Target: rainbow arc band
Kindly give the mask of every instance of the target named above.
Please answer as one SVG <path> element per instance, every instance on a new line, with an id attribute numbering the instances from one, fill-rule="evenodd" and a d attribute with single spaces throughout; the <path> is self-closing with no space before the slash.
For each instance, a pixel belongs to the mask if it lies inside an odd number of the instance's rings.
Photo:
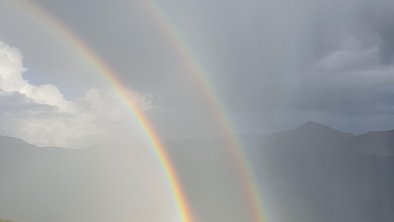
<path id="1" fill-rule="evenodd" d="M 231 122 L 223 105 L 222 105 L 214 87 L 208 77 L 208 73 L 204 69 L 198 58 L 194 55 L 193 51 L 188 45 L 186 40 L 182 37 L 181 33 L 165 13 L 156 0 L 144 0 L 143 5 L 154 23 L 161 32 L 177 54 L 181 64 L 183 64 L 187 74 L 190 75 L 197 90 L 202 94 L 205 99 L 205 105 L 209 110 L 211 114 L 211 118 L 220 129 L 220 134 L 225 140 L 226 145 L 230 153 L 236 168 L 243 190 L 251 216 L 251 221 L 256 222 L 265 222 L 260 192 L 257 183 L 254 179 L 252 167 L 250 165 L 243 147 L 234 130 L 234 127 Z"/>
<path id="2" fill-rule="evenodd" d="M 221 134 L 226 140 L 226 144 L 235 164 L 238 175 L 241 182 L 251 216 L 251 221 L 256 222 L 265 222 L 260 193 L 257 184 L 254 179 L 253 172 L 246 155 L 243 147 L 239 140 L 235 135 L 234 128 L 210 81 L 205 71 L 177 29 L 166 15 L 158 3 L 152 0 L 144 0 L 143 4 L 147 12 L 171 45 L 181 60 L 184 67 L 193 78 L 196 88 L 203 94 L 206 104 L 210 109 L 212 118 L 221 130 Z M 194 222 L 189 208 L 175 171 L 170 161 L 166 152 L 148 119 L 144 115 L 133 98 L 131 98 L 126 88 L 117 78 L 118 75 L 84 42 L 74 33 L 42 7 L 28 0 L 23 1 L 16 1 L 28 11 L 40 20 L 43 24 L 48 26 L 67 42 L 72 45 L 76 52 L 80 54 L 97 69 L 100 74 L 105 77 L 118 93 L 121 98 L 127 105 L 138 121 L 144 131 L 162 166 L 175 200 L 179 213 L 179 219 L 183 222 Z"/>
<path id="3" fill-rule="evenodd" d="M 145 117 L 143 112 L 137 104 L 135 99 L 131 97 L 128 90 L 126 88 L 117 77 L 119 75 L 114 71 L 84 42 L 74 33 L 42 7 L 28 0 L 24 1 L 15 1 L 18 5 L 38 19 L 42 24 L 47 26 L 55 32 L 60 37 L 64 39 L 67 43 L 71 45 L 76 52 L 83 56 L 83 58 L 95 68 L 100 74 L 106 78 L 119 95 L 121 99 L 128 107 L 140 125 L 151 145 L 162 167 L 168 182 L 176 204 L 179 215 L 179 220 L 183 222 L 193 222 L 193 220 L 183 191 L 175 171 L 165 150 L 148 119 Z"/>

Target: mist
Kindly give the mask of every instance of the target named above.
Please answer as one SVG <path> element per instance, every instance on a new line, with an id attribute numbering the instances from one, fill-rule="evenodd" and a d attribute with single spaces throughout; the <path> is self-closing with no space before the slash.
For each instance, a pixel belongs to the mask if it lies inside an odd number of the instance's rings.
<path id="1" fill-rule="evenodd" d="M 393 165 L 392 137 L 394 126 L 393 114 L 394 52 L 394 3 L 389 0 L 359 0 L 339 1 L 307 0 L 185 1 L 175 0 L 167 1 L 85 0 L 81 2 L 33 0 L 0 1 L 0 176 L 4 179 L 0 188 L 0 217 L 14 222 L 87 221 L 180 221 L 181 209 L 188 209 L 193 222 L 242 222 L 377 221 L 392 221 L 394 217 L 393 179 L 390 175 Z M 184 207 L 174 196 L 177 191 L 184 196 Z"/>

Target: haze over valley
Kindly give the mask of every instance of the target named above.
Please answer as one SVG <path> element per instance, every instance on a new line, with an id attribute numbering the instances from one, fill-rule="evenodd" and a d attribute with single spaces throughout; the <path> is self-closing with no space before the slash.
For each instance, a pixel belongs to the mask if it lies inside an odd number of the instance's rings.
<path id="1" fill-rule="evenodd" d="M 0 219 L 15 222 L 310 222 L 394 222 L 394 102 L 394 0 L 204 0 L 193 1 L 171 0 L 84 0 L 78 1 L 56 0 L 0 0 Z"/>
<path id="2" fill-rule="evenodd" d="M 335 221 L 388 221 L 392 221 L 394 217 L 394 193 L 391 189 L 394 185 L 394 177 L 390 176 L 394 166 L 394 131 L 372 132 L 360 135 L 344 133 L 319 123 L 309 122 L 297 128 L 277 133 L 257 135 L 245 135 L 241 137 L 248 157 L 266 210 L 264 213 L 268 221 L 292 221 L 296 222 L 331 221 L 335 214 Z M 0 137 L 0 175 L 2 179 L 0 186 L 0 216 L 21 222 L 81 221 L 130 221 L 130 219 L 148 221 L 171 221 L 171 199 L 165 191 L 166 187 L 164 177 L 155 171 L 155 160 L 146 159 L 150 154 L 139 147 L 117 145 L 79 150 L 52 147 L 46 148 L 33 146 L 18 139 L 7 137 Z M 201 140 L 181 140 L 164 143 L 177 171 L 196 221 L 212 222 L 223 221 L 239 222 L 250 220 L 247 205 L 244 200 L 240 181 L 230 155 L 222 138 Z M 147 172 L 156 177 L 143 177 Z M 130 164 L 130 160 L 139 161 L 136 168 L 136 163 Z M 146 213 L 150 208 L 155 214 Z M 165 205 L 157 200 L 168 201 Z"/>

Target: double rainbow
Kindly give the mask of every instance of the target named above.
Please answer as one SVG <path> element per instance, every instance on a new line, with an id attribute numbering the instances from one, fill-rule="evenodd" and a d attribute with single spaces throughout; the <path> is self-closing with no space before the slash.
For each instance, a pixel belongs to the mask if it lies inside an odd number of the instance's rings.
<path id="1" fill-rule="evenodd" d="M 177 29 L 166 16 L 157 3 L 151 0 L 144 0 L 144 6 L 152 19 L 176 52 L 185 68 L 195 81 L 196 88 L 204 95 L 205 101 L 210 109 L 212 118 L 221 129 L 221 134 L 225 140 L 227 146 L 236 166 L 237 173 L 241 182 L 251 216 L 251 221 L 256 222 L 263 222 L 264 220 L 259 191 L 253 177 L 251 168 L 248 163 L 246 155 L 243 150 L 242 145 L 235 135 L 234 128 L 232 125 L 209 80 L 206 73 L 196 57 L 194 57 L 192 51 Z M 160 162 L 169 184 L 178 209 L 180 222 L 192 222 L 193 220 L 185 195 L 181 187 L 180 182 L 165 150 L 154 130 L 151 124 L 137 104 L 135 100 L 131 97 L 126 88 L 117 78 L 118 74 L 111 69 L 96 53 L 71 30 L 42 7 L 28 0 L 19 2 L 19 5 L 31 13 L 42 23 L 50 28 L 72 46 L 75 51 L 84 57 L 100 74 L 104 76 L 116 91 L 118 92 L 119 96 L 129 108 L 140 125 L 156 154 Z"/>
<path id="2" fill-rule="evenodd" d="M 216 94 L 214 88 L 198 58 L 194 56 L 192 49 L 188 45 L 186 41 L 161 8 L 159 4 L 153 0 L 147 0 L 149 1 L 144 1 L 146 10 L 157 25 L 160 30 L 166 37 L 166 38 L 176 52 L 187 73 L 193 78 L 196 88 L 203 94 L 203 98 L 205 98 L 206 106 L 210 109 L 211 117 L 221 129 L 220 133 L 225 140 L 228 149 L 235 163 L 240 182 L 242 183 L 243 191 L 247 200 L 248 208 L 250 209 L 251 221 L 257 222 L 261 222 L 265 221 L 262 209 L 262 204 L 260 200 L 260 193 L 254 179 L 253 172 L 241 143 L 235 135 L 234 128 L 224 108 Z"/>

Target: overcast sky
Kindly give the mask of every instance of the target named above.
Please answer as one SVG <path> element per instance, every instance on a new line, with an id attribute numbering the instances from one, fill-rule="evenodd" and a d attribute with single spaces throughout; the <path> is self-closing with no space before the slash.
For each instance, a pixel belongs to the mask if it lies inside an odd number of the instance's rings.
<path id="1" fill-rule="evenodd" d="M 156 0 L 151 2 L 168 18 L 170 26 L 174 28 L 203 68 L 204 74 L 212 84 L 224 108 L 240 133 L 258 133 L 288 129 L 309 120 L 318 121 L 343 130 L 358 133 L 367 131 L 394 128 L 393 110 L 394 80 L 394 3 L 389 0 L 333 0 L 328 2 L 323 0 L 207 1 Z M 0 133 L 18 137 L 40 145 L 89 146 L 95 138 L 109 138 L 101 135 L 121 135 L 126 129 L 137 136 L 140 132 L 130 113 L 107 82 L 71 46 L 66 40 L 28 9 L 22 9 L 18 1 L 4 0 L 0 4 Z M 168 26 L 159 25 L 145 1 L 103 0 L 87 0 L 78 2 L 55 0 L 34 0 L 33 2 L 46 10 L 89 45 L 119 76 L 122 81 L 139 100 L 161 136 L 166 139 L 195 138 L 214 136 L 207 111 L 202 102 L 203 98 L 190 77 L 190 71 L 184 65 L 167 34 Z"/>

